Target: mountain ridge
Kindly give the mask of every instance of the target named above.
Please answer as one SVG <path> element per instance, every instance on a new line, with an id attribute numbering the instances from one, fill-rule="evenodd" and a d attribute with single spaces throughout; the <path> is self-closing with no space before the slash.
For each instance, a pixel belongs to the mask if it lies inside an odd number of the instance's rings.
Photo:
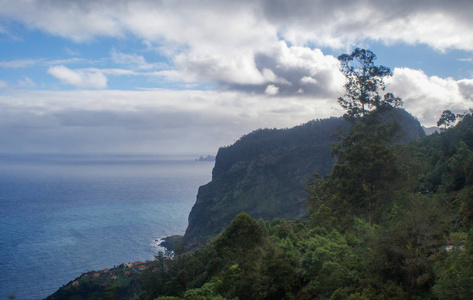
<path id="1" fill-rule="evenodd" d="M 332 144 L 338 140 L 336 136 L 337 132 L 349 130 L 352 124 L 343 118 L 332 118 L 315 120 L 287 129 L 259 129 L 243 136 L 232 145 L 220 148 L 217 154 L 215 165 L 212 172 L 212 181 L 200 187 L 196 201 L 189 215 L 189 224 L 182 241 L 183 248 L 190 249 L 202 246 L 220 233 L 238 213 L 245 212 L 255 219 L 270 220 L 276 218 L 291 220 L 303 217 L 306 211 L 304 204 L 306 196 L 305 189 L 308 182 L 316 172 L 322 175 L 329 174 L 336 159 L 330 155 Z M 399 142 L 406 142 L 426 136 L 418 120 L 402 109 L 395 109 L 385 115 L 385 119 L 396 119 L 405 133 Z"/>

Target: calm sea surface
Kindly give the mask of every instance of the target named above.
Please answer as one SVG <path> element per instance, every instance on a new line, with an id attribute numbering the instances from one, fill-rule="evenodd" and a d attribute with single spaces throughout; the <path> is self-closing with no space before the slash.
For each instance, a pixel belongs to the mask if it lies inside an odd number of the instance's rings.
<path id="1" fill-rule="evenodd" d="M 0 271 L 0 299 L 8 299 L 9 295 L 20 299 L 42 299 L 78 276 L 83 272 L 100 269 L 138 260 L 151 260 L 160 249 L 155 240 L 173 234 L 183 234 L 187 225 L 187 218 L 196 196 L 199 186 L 210 182 L 213 163 L 194 161 L 195 157 L 133 156 L 52 156 L 0 155 Z"/>

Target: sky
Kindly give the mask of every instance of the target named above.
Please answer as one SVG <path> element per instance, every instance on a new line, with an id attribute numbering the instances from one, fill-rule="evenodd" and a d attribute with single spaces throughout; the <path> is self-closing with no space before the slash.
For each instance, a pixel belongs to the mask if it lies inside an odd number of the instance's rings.
<path id="1" fill-rule="evenodd" d="M 449 109 L 455 113 L 465 113 L 473 104 L 473 0 L 398 0 L 388 1 L 366 0 L 259 0 L 253 1 L 201 0 L 0 0 L 0 153 L 125 154 L 216 154 L 219 147 L 230 145 L 241 136 L 259 128 L 288 128 L 313 120 L 341 116 L 344 112 L 336 100 L 343 95 L 344 75 L 340 72 L 337 57 L 358 47 L 372 50 L 377 56 L 376 64 L 390 67 L 394 75 L 386 79 L 387 89 L 403 99 L 405 109 L 412 114 L 426 127 L 434 126 L 443 110 Z"/>

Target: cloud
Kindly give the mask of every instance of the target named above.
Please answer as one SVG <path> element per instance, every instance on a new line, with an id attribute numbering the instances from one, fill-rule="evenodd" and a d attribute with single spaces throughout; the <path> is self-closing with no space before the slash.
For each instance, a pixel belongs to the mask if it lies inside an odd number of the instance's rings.
<path id="1" fill-rule="evenodd" d="M 148 63 L 142 55 L 135 54 L 131 54 L 123 53 L 115 49 L 111 49 L 111 58 L 113 62 L 131 67 L 132 69 L 145 70 L 153 70 L 167 68 L 170 67 L 162 63 Z"/>
<path id="2" fill-rule="evenodd" d="M 0 63 L 0 67 L 3 68 L 14 68 L 12 69 L 21 68 L 26 68 L 31 67 L 38 64 L 43 62 L 45 60 L 31 59 L 21 59 L 19 60 L 5 61 L 1 61 Z"/>
<path id="3" fill-rule="evenodd" d="M 261 0 L 265 18 L 278 26 L 281 36 L 296 45 L 303 45 L 310 41 L 316 45 L 341 48 L 361 43 L 365 40 L 374 40 L 389 43 L 403 42 L 410 44 L 425 44 L 440 50 L 453 49 L 473 50 L 473 34 L 470 29 L 473 24 L 473 3 L 469 1 L 459 1 L 454 3 L 446 1 L 430 1 L 426 0 L 416 1 L 403 0 L 397 1 L 378 1 L 374 0 L 362 1 L 351 1 L 347 0 L 337 1 L 319 1 L 301 0 L 289 2 L 282 0 Z"/>
<path id="4" fill-rule="evenodd" d="M 91 45 L 101 37 L 111 37 L 125 43 L 130 39 L 141 42 L 149 52 L 113 49 L 100 62 L 100 67 L 86 68 L 92 62 L 77 58 L 53 61 L 49 59 L 25 59 L 0 62 L 0 68 L 27 68 L 39 65 L 65 85 L 79 88 L 72 91 L 14 91 L 4 82 L 0 84 L 8 92 L 0 94 L 0 139 L 12 142 L 15 149 L 25 147 L 19 139 L 13 141 L 13 131 L 38 149 L 69 151 L 73 149 L 88 151 L 135 151 L 162 152 L 168 149 L 184 152 L 190 149 L 215 149 L 252 130 L 261 127 L 290 127 L 311 119 L 343 114 L 336 100 L 343 92 L 344 77 L 339 71 L 337 59 L 317 48 L 327 47 L 348 53 L 353 46 L 374 42 L 424 44 L 441 51 L 452 49 L 473 50 L 473 1 L 458 1 L 402 0 L 396 1 L 352 0 L 330 1 L 295 0 L 290 2 L 282 0 L 234 1 L 224 0 L 184 1 L 124 0 L 83 0 L 79 1 L 39 0 L 20 1 L 0 0 L 0 34 L 8 34 L 7 24 L 22 23 L 28 28 L 68 39 L 82 45 Z M 444 108 L 459 112 L 471 106 L 473 87 L 471 79 L 458 80 L 429 76 L 420 70 L 396 68 L 388 88 L 404 99 L 406 108 L 426 125 L 433 125 Z M 146 76 L 177 82 L 178 86 L 194 87 L 198 85 L 216 90 L 210 91 L 104 91 L 113 76 Z M 155 64 L 146 53 L 165 57 L 166 64 Z M 64 48 L 69 55 L 77 55 L 76 51 Z M 70 63 L 81 63 L 81 68 L 72 68 Z M 6 141 L 0 147 L 0 152 L 9 147 Z M 27 77 L 20 77 L 27 84 Z"/>
<path id="5" fill-rule="evenodd" d="M 17 41 L 18 41 L 21 39 L 13 34 L 3 26 L 0 23 L 0 36 L 2 35 L 6 36 L 12 40 Z"/>
<path id="6" fill-rule="evenodd" d="M 89 41 L 100 36 L 123 37 L 130 33 L 146 41 L 160 44 L 164 42 L 175 50 L 186 46 L 203 49 L 200 55 L 213 47 L 218 52 L 235 48 L 241 49 L 256 48 L 277 41 L 277 35 L 281 36 L 295 45 L 303 46 L 310 42 L 316 45 L 341 48 L 367 40 L 375 40 L 387 43 L 402 42 L 413 44 L 422 43 L 440 50 L 453 49 L 473 50 L 473 34 L 470 29 L 473 25 L 473 3 L 469 1 L 432 1 L 426 0 L 414 1 L 408 0 L 392 1 L 362 0 L 322 1 L 300 0 L 289 2 L 282 0 L 238 1 L 207 0 L 202 3 L 191 1 L 158 1 L 104 0 L 62 1 L 54 0 L 18 1 L 0 0 L 0 14 L 7 18 L 23 22 L 30 27 L 77 41 Z"/>
<path id="7" fill-rule="evenodd" d="M 469 100 L 473 102 L 473 79 L 463 79 L 458 81 L 459 92 L 463 95 L 464 98 Z M 473 105 L 470 101 L 470 105 L 471 105 L 473 106 Z M 472 107 L 469 108 L 473 108 L 473 107 Z"/>
<path id="8" fill-rule="evenodd" d="M 48 66 L 60 64 L 70 64 L 74 63 L 85 62 L 85 60 L 78 58 L 74 58 L 55 60 L 50 60 L 41 58 L 39 59 L 23 59 L 7 61 L 0 61 L 0 68 L 9 68 L 14 69 L 29 68 L 37 66 Z"/>
<path id="9" fill-rule="evenodd" d="M 318 49 L 312 49 L 308 47 L 290 46 L 283 42 L 279 42 L 272 48 L 263 52 L 256 53 L 254 59 L 254 67 L 253 72 L 258 79 L 251 82 L 239 82 L 226 77 L 226 81 L 220 79 L 215 79 L 220 85 L 231 90 L 235 90 L 256 93 L 267 93 L 267 86 L 274 86 L 273 91 L 277 88 L 279 96 L 292 96 L 297 95 L 306 97 L 325 98 L 337 98 L 342 92 L 342 87 L 344 83 L 344 77 L 339 70 L 339 63 L 337 59 L 330 55 L 325 55 Z M 201 66 L 203 70 L 208 70 L 208 67 Z M 205 78 L 205 74 L 201 74 L 201 78 Z M 248 57 L 249 62 L 254 58 Z"/>
<path id="10" fill-rule="evenodd" d="M 6 81 L 0 80 L 0 89 L 4 89 L 4 88 L 8 87 L 8 83 Z"/>
<path id="11" fill-rule="evenodd" d="M 27 76 L 23 76 L 18 82 L 18 86 L 22 88 L 24 88 L 31 89 L 36 87 L 36 85 L 33 80 L 32 80 L 28 77 Z"/>
<path id="12" fill-rule="evenodd" d="M 151 74 L 145 73 L 139 73 L 131 70 L 121 69 L 104 69 L 90 68 L 71 70 L 73 69 L 68 68 L 63 65 L 53 66 L 48 68 L 47 72 L 61 81 L 63 84 L 70 85 L 80 88 L 84 88 L 103 89 L 107 87 L 107 79 L 106 75 L 117 76 L 136 76 L 138 75 L 155 76 L 152 72 Z"/>
<path id="13" fill-rule="evenodd" d="M 79 56 L 82 54 L 79 51 L 68 48 L 70 47 L 65 47 L 64 50 L 65 53 L 71 56 Z"/>
<path id="14" fill-rule="evenodd" d="M 268 96 L 269 95 L 273 96 L 278 94 L 279 92 L 279 88 L 271 84 L 266 87 L 265 92 Z"/>
<path id="15" fill-rule="evenodd" d="M 199 56 L 192 52 L 181 53 L 175 58 L 175 70 L 158 73 L 170 80 L 183 80 L 188 82 L 209 83 L 215 84 L 222 89 L 240 91 L 251 93 L 264 94 L 277 91 L 281 96 L 300 96 L 326 98 L 331 97 L 338 98 L 345 79 L 339 70 L 339 61 L 331 55 L 324 55 L 321 50 L 297 46 L 289 46 L 284 42 L 280 41 L 268 48 L 255 53 L 251 52 L 234 54 L 208 54 Z"/>
<path id="16" fill-rule="evenodd" d="M 0 0 L 0 12 L 3 16 L 11 18 L 22 22 L 31 28 L 42 30 L 49 33 L 71 39 L 78 42 L 91 40 L 96 36 L 111 36 L 118 37 L 123 35 L 123 29 L 120 25 L 121 22 L 115 18 L 126 11 L 120 12 L 120 0 L 115 3 L 107 0 L 103 1 L 59 1 L 55 0 L 35 1 L 16 1 L 13 3 L 8 0 Z"/>
<path id="17" fill-rule="evenodd" d="M 252 53 L 206 54 L 201 55 L 196 53 L 189 53 L 179 54 L 175 60 L 176 70 L 179 74 L 179 78 L 193 82 L 215 82 L 223 84 L 256 85 L 260 85 L 265 83 L 265 79 L 261 73 L 257 68 L 254 61 Z"/>
<path id="18" fill-rule="evenodd" d="M 457 81 L 452 78 L 441 78 L 437 76 L 427 76 L 423 71 L 406 68 L 395 68 L 393 77 L 387 81 L 387 89 L 403 99 L 405 108 L 422 122 L 425 126 L 434 126 L 443 110 L 449 109 L 455 113 L 463 113 L 473 106 L 473 100 L 472 96 L 473 88 L 473 80 L 461 80 Z"/>
<path id="19" fill-rule="evenodd" d="M 391 43 L 425 44 L 442 51 L 449 49 L 473 50 L 473 1 L 464 1 L 453 4 L 446 1 L 361 1 L 300 0 L 289 2 L 280 0 L 240 1 L 221 1 L 207 0 L 202 3 L 191 1 L 149 1 L 107 0 L 95 1 L 85 0 L 78 2 L 50 0 L 24 2 L 0 0 L 0 14 L 7 18 L 18 20 L 33 28 L 77 41 L 89 41 L 101 36 L 122 37 L 133 35 L 169 58 L 173 68 L 148 62 L 142 55 L 121 52 L 115 49 L 111 50 L 111 60 L 135 71 L 165 71 L 160 75 L 168 75 L 168 79 L 200 83 L 215 82 L 223 86 L 263 93 L 268 83 L 277 86 L 282 94 L 296 93 L 303 90 L 303 94 L 330 93 L 324 80 L 333 81 L 333 73 L 324 69 L 316 70 L 303 67 L 304 62 L 313 66 L 324 59 L 312 47 L 327 47 L 346 49 L 354 45 L 372 41 Z M 285 50 L 281 43 L 281 38 L 289 43 Z M 262 62 L 272 64 L 267 67 Z M 309 77 L 315 80 L 309 82 Z M 288 73 L 281 75 L 284 70 Z"/>
<path id="20" fill-rule="evenodd" d="M 58 79 L 64 84 L 70 85 L 81 88 L 88 88 L 101 89 L 107 87 L 107 79 L 103 73 L 96 69 L 92 69 L 72 70 L 62 65 L 50 67 L 47 72 Z"/>
<path id="21" fill-rule="evenodd" d="M 222 88 L 264 94 L 269 84 L 278 87 L 280 95 L 322 96 L 339 96 L 338 88 L 340 81 L 335 58 L 323 54 L 317 47 L 331 47 L 339 50 L 372 41 L 391 43 L 425 44 L 442 51 L 449 49 L 461 49 L 473 51 L 473 1 L 464 1 L 453 4 L 447 1 L 384 1 L 364 0 L 320 1 L 300 0 L 289 2 L 281 0 L 237 1 L 205 0 L 202 4 L 191 1 L 178 1 L 84 0 L 79 2 L 51 0 L 14 1 L 0 0 L 0 13 L 4 18 L 20 21 L 30 27 L 79 42 L 90 41 L 103 36 L 122 38 L 133 35 L 150 48 L 169 58 L 170 66 L 151 63 L 140 54 L 121 52 L 113 48 L 110 53 L 111 60 L 137 73 L 146 72 L 148 76 L 163 76 L 170 80 L 188 83 L 211 83 Z M 95 86 L 77 79 L 89 76 L 100 76 L 105 72 L 76 70 L 76 74 L 68 73 L 64 82 L 77 86 Z M 96 84 L 102 88 L 106 85 L 106 79 L 104 75 Z M 15 62 L 4 62 L 5 67 L 9 64 L 13 66 Z"/>
<path id="22" fill-rule="evenodd" d="M 243 97 L 237 92 L 197 91 L 173 91 L 160 89 L 149 91 L 78 90 L 62 91 L 11 91 L 0 96 L 0 138 L 3 142 L 0 146 L 0 152 L 10 152 L 23 151 L 58 152 L 159 153 L 163 154 L 180 153 L 215 153 L 219 147 L 231 144 L 242 135 L 261 127 L 291 127 L 312 119 L 342 113 L 331 109 L 337 102 L 329 99 L 310 100 L 289 97 L 281 98 L 262 95 L 248 95 Z"/>

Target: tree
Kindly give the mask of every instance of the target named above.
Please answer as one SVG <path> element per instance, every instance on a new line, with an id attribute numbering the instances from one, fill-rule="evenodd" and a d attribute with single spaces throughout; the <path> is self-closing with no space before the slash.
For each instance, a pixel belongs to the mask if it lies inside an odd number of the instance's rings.
<path id="1" fill-rule="evenodd" d="M 385 85 L 383 79 L 387 76 L 392 76 L 390 69 L 384 66 L 375 66 L 374 63 L 376 56 L 372 51 L 358 48 L 357 48 L 350 54 L 342 54 L 337 58 L 341 63 L 341 69 L 348 81 L 344 86 L 346 91 L 345 96 L 338 99 L 341 106 L 347 110 L 347 116 L 356 117 L 364 116 L 364 114 L 374 108 L 391 107 L 402 106 L 402 100 L 396 97 L 391 93 L 387 93 L 382 99 L 379 94 L 378 90 L 385 90 Z"/>
<path id="2" fill-rule="evenodd" d="M 435 268 L 438 278 L 433 289 L 434 294 L 440 299 L 473 299 L 473 243 L 473 231 L 469 230 L 466 241 L 456 241 L 448 252 L 446 260 L 437 261 Z"/>
<path id="3" fill-rule="evenodd" d="M 390 198 L 388 186 L 394 182 L 398 176 L 398 172 L 395 161 L 396 157 L 394 151 L 390 148 L 390 143 L 393 139 L 394 134 L 399 131 L 399 124 L 394 122 L 390 124 L 369 124 L 365 118 L 364 122 L 357 123 L 343 140 L 333 146 L 332 153 L 338 159 L 329 178 L 332 182 L 332 186 L 339 200 L 343 201 L 339 206 L 354 212 L 358 212 L 358 217 L 363 217 L 363 212 L 367 212 L 368 220 L 371 227 L 374 224 L 376 216 L 383 210 L 383 206 L 388 202 Z"/>
<path id="4" fill-rule="evenodd" d="M 437 126 L 439 127 L 443 125 L 445 130 L 452 125 L 453 125 L 456 120 L 456 115 L 454 114 L 449 110 L 444 110 L 439 119 L 437 122 Z"/>

